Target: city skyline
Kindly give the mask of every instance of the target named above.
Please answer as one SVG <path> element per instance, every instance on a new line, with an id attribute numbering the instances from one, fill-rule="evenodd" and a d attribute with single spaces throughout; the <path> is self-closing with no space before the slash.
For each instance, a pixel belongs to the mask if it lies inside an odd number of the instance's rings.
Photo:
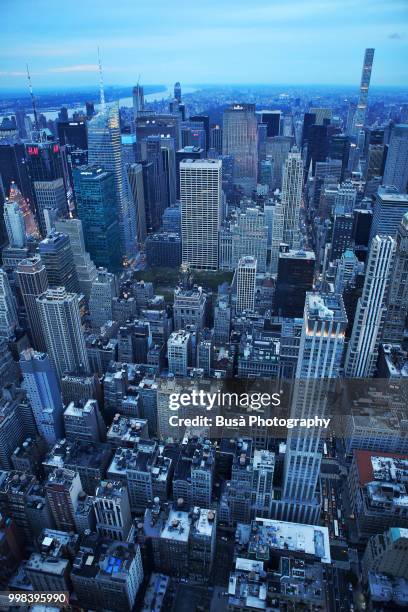
<path id="1" fill-rule="evenodd" d="M 245 2 L 206 2 L 206 14 L 200 7 L 190 6 L 188 12 L 180 1 L 167 6 L 160 0 L 152 13 L 149 3 L 122 2 L 116 21 L 110 17 L 110 3 L 90 1 L 88 7 L 93 19 L 81 20 L 79 14 L 67 12 L 61 21 L 58 6 L 48 0 L 40 0 L 35 16 L 30 10 L 27 1 L 11 2 L 6 0 L 3 11 L 10 22 L 17 23 L 26 44 L 20 47 L 13 44 L 14 30 L 4 31 L 0 58 L 0 89 L 26 88 L 26 66 L 28 62 L 36 89 L 52 82 L 54 87 L 97 86 L 97 46 L 101 49 L 105 83 L 111 85 L 135 83 L 140 75 L 143 82 L 158 83 L 169 82 L 169 75 L 185 83 L 220 84 L 254 84 L 266 83 L 306 85 L 325 84 L 351 85 L 358 82 L 361 68 L 359 59 L 365 47 L 374 47 L 378 50 L 372 77 L 372 86 L 403 86 L 408 80 L 408 70 L 403 58 L 408 49 L 408 13 L 404 2 L 393 0 L 387 3 L 350 0 L 331 3 L 297 1 L 289 7 L 259 0 L 249 5 Z M 37 13 L 41 11 L 42 29 L 37 29 Z"/>

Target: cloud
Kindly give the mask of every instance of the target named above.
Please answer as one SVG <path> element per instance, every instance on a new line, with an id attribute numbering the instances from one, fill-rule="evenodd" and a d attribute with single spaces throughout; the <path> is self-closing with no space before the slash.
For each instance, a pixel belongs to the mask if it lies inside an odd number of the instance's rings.
<path id="1" fill-rule="evenodd" d="M 98 64 L 80 64 L 78 65 L 57 67 L 48 69 L 46 72 L 51 73 L 75 73 L 90 72 L 94 72 L 98 70 Z"/>
<path id="2" fill-rule="evenodd" d="M 27 73 L 22 71 L 0 71 L 0 77 L 16 77 L 27 76 Z"/>
<path id="3" fill-rule="evenodd" d="M 404 35 L 398 32 L 394 32 L 388 35 L 389 40 L 390 39 L 395 40 L 402 40 L 404 37 Z"/>

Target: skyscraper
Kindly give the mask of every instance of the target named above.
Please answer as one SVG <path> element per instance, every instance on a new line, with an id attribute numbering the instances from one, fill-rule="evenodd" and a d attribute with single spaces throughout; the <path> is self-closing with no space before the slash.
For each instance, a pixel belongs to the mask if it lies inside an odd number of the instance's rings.
<path id="1" fill-rule="evenodd" d="M 63 405 L 58 381 L 54 370 L 48 357 L 45 353 L 36 352 L 31 349 L 27 349 L 22 352 L 20 358 L 20 367 L 24 378 L 23 386 L 27 393 L 33 412 L 35 421 L 39 432 L 44 438 L 49 446 L 54 444 L 63 437 Z"/>
<path id="2" fill-rule="evenodd" d="M 89 254 L 85 249 L 85 245 L 82 222 L 80 219 L 70 218 L 56 221 L 55 226 L 56 231 L 69 236 L 70 244 L 73 254 L 75 267 L 77 274 L 80 290 L 85 296 L 87 300 L 89 300 L 92 284 L 97 274 L 96 267 Z"/>
<path id="3" fill-rule="evenodd" d="M 196 160 L 186 159 L 180 163 L 180 184 L 182 231 L 182 262 L 196 269 L 213 270 L 218 270 L 218 232 L 220 225 L 222 186 L 222 165 L 220 160 Z"/>
<path id="4" fill-rule="evenodd" d="M 236 309 L 237 313 L 241 313 L 245 311 L 249 312 L 253 312 L 255 307 L 255 294 L 256 284 L 257 262 L 255 258 L 251 256 L 245 256 L 239 260 L 237 268 L 237 296 Z"/>
<path id="5" fill-rule="evenodd" d="M 68 206 L 64 182 L 62 178 L 58 178 L 50 181 L 34 181 L 34 188 L 37 205 L 37 211 L 41 234 L 45 236 L 51 231 L 52 227 L 49 223 L 47 213 L 44 211 L 49 211 L 49 215 L 51 219 L 63 218 L 68 216 Z"/>
<path id="6" fill-rule="evenodd" d="M 48 281 L 50 287 L 64 287 L 69 292 L 79 292 L 79 285 L 70 241 L 67 235 L 52 230 L 50 235 L 39 243 L 39 251 L 41 259 L 46 269 Z"/>
<path id="7" fill-rule="evenodd" d="M 370 233 L 370 241 L 376 234 L 386 234 L 394 237 L 399 227 L 404 214 L 408 211 L 408 194 L 399 193 L 395 187 L 379 187 L 374 201 L 373 210 L 373 216 Z"/>
<path id="8" fill-rule="evenodd" d="M 367 105 L 369 87 L 374 56 L 374 48 L 369 48 L 365 50 L 364 61 L 361 78 L 359 98 L 354 119 L 354 133 L 356 134 L 364 128 Z"/>
<path id="9" fill-rule="evenodd" d="M 387 301 L 387 311 L 383 334 L 383 341 L 394 343 L 401 343 L 404 335 L 405 321 L 407 316 L 408 306 L 408 284 L 407 280 L 408 260 L 408 211 L 404 216 L 398 229 L 396 237 L 396 248 L 394 262 L 390 282 L 390 286 Z"/>
<path id="10" fill-rule="evenodd" d="M 284 213 L 283 241 L 288 244 L 290 249 L 299 248 L 300 244 L 299 229 L 299 219 L 302 194 L 303 174 L 303 164 L 300 152 L 294 146 L 285 161 L 284 165 L 282 185 L 282 196 L 281 200 Z"/>
<path id="11" fill-rule="evenodd" d="M 115 190 L 116 186 L 114 173 L 104 170 L 101 165 L 77 168 L 73 170 L 73 175 L 78 215 L 82 222 L 85 246 L 96 266 L 115 271 L 119 269 L 121 265 L 120 254 L 117 247 L 119 240 L 119 231 L 117 209 L 117 200 L 115 196 Z"/>
<path id="12" fill-rule="evenodd" d="M 54 289 L 49 289 L 37 299 L 38 309 L 48 354 L 59 377 L 66 373 L 81 371 L 88 372 L 89 368 L 87 351 L 81 324 L 77 295 L 73 293 L 68 293 L 62 286 Z"/>
<path id="13" fill-rule="evenodd" d="M 118 105 L 107 106 L 88 122 L 88 157 L 89 165 L 101 166 L 105 170 L 113 173 L 117 200 L 117 207 L 122 256 L 129 259 L 135 256 L 137 252 L 137 244 L 136 237 L 137 231 L 135 211 L 131 201 L 131 195 L 126 173 L 123 165 L 119 114 Z"/>
<path id="14" fill-rule="evenodd" d="M 24 219 L 22 212 L 17 202 L 10 200 L 5 202 L 4 207 L 4 218 L 5 224 L 10 246 L 19 248 L 24 247 L 26 243 L 26 239 Z"/>
<path id="15" fill-rule="evenodd" d="M 395 187 L 399 193 L 407 193 L 408 187 L 408 124 L 401 124 L 393 126 L 392 130 L 388 150 L 384 172 L 383 185 Z"/>
<path id="16" fill-rule="evenodd" d="M 137 84 L 137 85 L 133 87 L 133 108 L 135 116 L 136 117 L 138 113 L 144 109 L 144 91 L 142 86 L 138 83 Z"/>
<path id="17" fill-rule="evenodd" d="M 181 86 L 180 82 L 176 82 L 174 86 L 174 98 L 180 103 L 182 98 L 181 97 Z"/>
<path id="18" fill-rule="evenodd" d="M 224 111 L 223 124 L 223 155 L 232 155 L 235 161 L 234 170 L 234 184 L 241 187 L 249 196 L 256 185 L 257 177 L 258 149 L 257 144 L 257 123 L 254 104 L 235 104 L 228 108 Z"/>
<path id="19" fill-rule="evenodd" d="M 92 285 L 90 300 L 90 313 L 92 326 L 96 328 L 101 327 L 109 321 L 113 320 L 112 307 L 112 302 L 114 297 L 117 296 L 117 282 L 115 276 L 105 270 L 98 270 L 97 276 Z"/>
<path id="20" fill-rule="evenodd" d="M 347 322 L 342 296 L 336 294 L 314 293 L 307 292 L 298 358 L 295 377 L 296 378 L 291 407 L 291 416 L 301 418 L 309 418 L 319 405 L 319 415 L 325 415 L 328 399 L 327 395 L 328 389 L 327 382 L 339 376 Z M 284 504 L 284 520 L 312 523 L 317 523 L 320 511 L 320 503 L 316 495 L 316 488 L 320 471 L 321 456 L 320 447 L 320 429 L 314 431 L 306 430 L 301 433 L 290 430 L 288 437 L 284 466 L 283 500 Z"/>
<path id="21" fill-rule="evenodd" d="M 41 258 L 37 255 L 29 259 L 22 260 L 18 265 L 17 270 L 17 276 L 21 294 L 26 312 L 33 347 L 38 351 L 44 351 L 46 350 L 36 299 L 46 291 L 48 287 L 48 282 L 46 270 Z"/>
<path id="22" fill-rule="evenodd" d="M 348 348 L 345 364 L 345 372 L 347 376 L 360 378 L 373 376 L 378 356 L 378 351 L 386 314 L 386 305 L 387 291 L 391 275 L 395 251 L 395 240 L 390 236 L 376 235 L 372 241 L 366 269 L 366 275 L 362 295 L 359 299 L 351 337 Z"/>
<path id="23" fill-rule="evenodd" d="M 268 231 L 264 213 L 259 208 L 251 207 L 238 216 L 237 223 L 231 227 L 232 239 L 232 267 L 235 269 L 240 259 L 248 255 L 254 257 L 257 262 L 257 270 L 260 274 L 266 272 L 267 248 L 267 235 Z"/>
<path id="24" fill-rule="evenodd" d="M 12 337 L 15 329 L 18 325 L 17 313 L 15 299 L 11 289 L 7 275 L 3 268 L 0 268 L 0 338 L 4 338 L 8 339 Z"/>

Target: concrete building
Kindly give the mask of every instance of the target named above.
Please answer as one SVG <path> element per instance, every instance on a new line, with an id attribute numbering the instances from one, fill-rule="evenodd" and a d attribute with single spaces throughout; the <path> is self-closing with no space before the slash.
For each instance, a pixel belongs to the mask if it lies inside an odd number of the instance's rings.
<path id="1" fill-rule="evenodd" d="M 241 258 L 238 262 L 236 277 L 236 289 L 237 293 L 236 310 L 237 313 L 249 312 L 253 312 L 255 307 L 255 293 L 256 285 L 257 261 L 254 257 L 246 256 Z"/>
<path id="2" fill-rule="evenodd" d="M 192 365 L 192 358 L 191 335 L 188 331 L 180 330 L 171 334 L 168 340 L 167 347 L 167 352 L 169 371 L 175 375 L 182 376 L 187 376 L 187 371 L 189 366 Z"/>
<path id="3" fill-rule="evenodd" d="M 132 521 L 130 509 L 129 498 L 127 490 L 120 482 L 102 481 L 100 485 L 97 489 L 93 500 L 93 504 L 96 517 L 96 527 L 97 531 L 102 537 L 114 540 L 126 541 L 127 536 L 131 527 Z"/>

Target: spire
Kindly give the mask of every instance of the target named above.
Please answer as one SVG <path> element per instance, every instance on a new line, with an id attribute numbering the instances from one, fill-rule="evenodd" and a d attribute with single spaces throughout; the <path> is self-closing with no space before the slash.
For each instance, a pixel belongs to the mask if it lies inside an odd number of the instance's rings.
<path id="1" fill-rule="evenodd" d="M 99 46 L 98 48 L 98 63 L 99 67 L 100 85 L 100 102 L 102 109 L 102 111 L 104 111 L 106 107 L 105 102 L 104 87 L 103 76 L 101 60 Z"/>
<path id="2" fill-rule="evenodd" d="M 38 120 L 36 106 L 35 102 L 35 98 L 33 92 L 32 84 L 28 64 L 26 66 L 27 70 L 27 74 L 28 84 L 32 105 L 34 117 L 34 121 L 35 129 L 39 130 Z"/>

